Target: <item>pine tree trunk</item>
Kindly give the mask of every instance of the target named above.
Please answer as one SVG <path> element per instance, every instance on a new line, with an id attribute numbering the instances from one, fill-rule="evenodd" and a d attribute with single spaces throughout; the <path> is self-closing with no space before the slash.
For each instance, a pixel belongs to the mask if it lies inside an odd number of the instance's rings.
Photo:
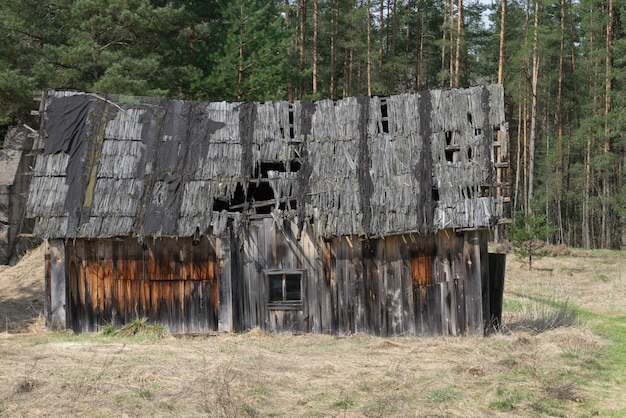
<path id="1" fill-rule="evenodd" d="M 423 15 L 422 12 L 422 0 L 418 0 L 417 3 L 418 12 L 417 13 L 416 32 L 419 39 L 416 43 L 415 62 L 415 90 L 420 92 L 422 84 L 423 52 L 422 54 L 423 48 L 424 38 L 422 22 Z"/>
<path id="2" fill-rule="evenodd" d="M 506 19 L 506 0 L 502 0 L 501 3 L 500 28 L 499 37 L 499 49 L 498 72 L 497 80 L 498 84 L 504 84 L 504 75 L 505 49 L 505 41 L 506 33 L 505 29 Z"/>
<path id="3" fill-rule="evenodd" d="M 346 96 L 352 95 L 353 86 L 354 70 L 354 28 L 355 27 L 351 26 L 350 31 L 351 32 L 350 37 L 349 57 L 348 74 L 348 78 Z"/>
<path id="4" fill-rule="evenodd" d="M 379 73 L 381 80 L 383 77 L 383 56 L 384 34 L 384 0 L 380 0 L 379 13 L 379 37 L 380 35 L 379 44 Z"/>
<path id="5" fill-rule="evenodd" d="M 305 67 L 305 34 L 306 12 L 306 0 L 299 0 L 299 69 L 301 74 L 304 73 Z M 304 93 L 304 85 L 300 81 L 299 90 L 297 94 L 298 98 L 302 98 Z"/>
<path id="6" fill-rule="evenodd" d="M 454 87 L 459 87 L 460 75 L 460 64 L 461 46 L 461 42 L 463 35 L 463 13 L 462 15 L 463 7 L 463 0 L 458 0 L 457 23 L 456 37 L 455 54 L 454 82 Z"/>
<path id="7" fill-rule="evenodd" d="M 592 135 L 590 134 L 587 141 L 587 146 L 585 160 L 585 177 L 584 190 L 583 213 L 583 244 L 584 248 L 591 249 L 590 215 L 590 179 L 591 175 L 590 163 L 591 157 Z"/>
<path id="8" fill-rule="evenodd" d="M 291 22 L 290 17 L 290 7 L 289 0 L 285 0 L 285 24 L 288 30 L 291 28 L 290 24 Z M 287 100 L 290 102 L 294 101 L 294 97 L 293 84 L 290 77 L 287 83 Z M 287 47 L 286 54 L 288 62 L 292 62 L 290 58 L 292 52 L 290 47 Z"/>
<path id="9" fill-rule="evenodd" d="M 522 99 L 522 118 L 521 122 L 522 128 L 522 137 L 524 141 L 522 153 L 524 154 L 523 156 L 524 160 L 523 164 L 524 170 L 524 186 L 523 195 L 524 215 L 529 216 L 530 214 L 528 203 L 528 93 L 524 91 L 524 95 Z"/>
<path id="10" fill-rule="evenodd" d="M 313 5 L 314 9 L 313 14 L 313 57 L 312 80 L 312 92 L 315 96 L 318 90 L 318 52 L 318 29 L 319 21 L 318 0 L 313 0 Z"/>
<path id="11" fill-rule="evenodd" d="M 448 3 L 446 0 L 444 3 L 443 20 L 442 29 L 441 64 L 441 77 L 440 84 L 441 82 L 441 87 L 445 87 L 446 55 L 447 44 L 448 22 Z"/>
<path id="12" fill-rule="evenodd" d="M 408 86 L 407 83 L 409 79 L 409 70 L 410 66 L 409 63 L 410 59 L 409 54 L 409 49 L 410 35 L 409 26 L 407 25 L 405 29 L 405 43 L 404 60 L 403 64 L 404 70 L 403 79 L 401 85 L 401 93 L 405 93 Z"/>
<path id="13" fill-rule="evenodd" d="M 455 34 L 452 28 L 454 24 L 454 10 L 455 0 L 450 0 L 450 14 L 449 18 L 450 26 L 449 33 L 450 37 L 449 48 L 449 87 L 454 87 L 454 81 L 455 77 L 454 70 L 454 62 L 453 58 L 454 56 L 455 36 L 458 36 L 458 34 Z"/>
<path id="14" fill-rule="evenodd" d="M 611 136 L 611 129 L 609 123 L 609 116 L 612 109 L 611 90 L 612 92 L 613 52 L 613 16 L 614 12 L 613 7 L 613 0 L 608 0 L 606 35 L 605 46 L 606 50 L 605 63 L 605 106 L 604 113 L 605 117 L 604 134 L 605 132 L 603 151 L 605 155 L 610 154 L 612 146 L 610 138 Z M 603 192 L 604 198 L 602 201 L 602 248 L 613 248 L 613 243 L 611 231 L 613 212 L 609 203 L 611 196 L 612 169 L 606 168 L 603 180 Z"/>
<path id="15" fill-rule="evenodd" d="M 515 215 L 518 210 L 520 206 L 519 202 L 520 198 L 519 194 L 520 186 L 520 180 L 522 168 L 521 161 L 522 151 L 521 147 L 522 141 L 522 104 L 520 99 L 520 103 L 518 105 L 518 114 L 517 118 L 518 122 L 517 131 L 516 163 L 515 178 L 514 192 L 513 209 L 513 217 L 515 220 Z M 521 78 L 518 83 L 518 90 L 521 96 Z"/>
<path id="16" fill-rule="evenodd" d="M 337 92 L 336 67 L 336 46 L 335 46 L 337 34 L 335 30 L 337 26 L 337 22 L 338 10 L 336 9 L 338 6 L 336 0 L 333 4 L 336 10 L 331 10 L 331 25 L 330 48 L 330 93 L 331 99 L 335 100 L 337 97 Z"/>
<path id="17" fill-rule="evenodd" d="M 498 69 L 498 73 L 497 84 L 504 84 L 504 75 L 503 71 L 505 58 L 505 34 L 506 12 L 506 0 L 501 1 L 500 19 L 499 46 Z M 496 168 L 496 183 L 499 185 L 503 184 L 502 168 Z M 496 163 L 502 163 L 502 147 L 500 146 L 496 148 Z M 500 227 L 496 226 L 494 230 L 494 240 L 497 244 L 500 240 Z M 496 187 L 496 199 L 500 199 L 503 195 L 501 187 Z M 497 130 L 497 141 L 502 144 L 502 134 L 501 130 Z"/>
<path id="18" fill-rule="evenodd" d="M 539 64 L 538 45 L 539 2 L 537 0 L 535 4 L 534 29 L 533 34 L 533 62 L 531 88 L 531 128 L 529 146 L 529 158 L 528 181 L 527 206 L 531 209 L 531 202 L 534 197 L 534 179 L 535 157 L 535 151 L 537 136 L 537 104 Z"/>
<path id="19" fill-rule="evenodd" d="M 243 42 L 244 30 L 243 1 L 240 1 L 240 12 L 239 33 L 240 37 L 239 41 L 238 62 L 237 92 L 236 101 L 243 101 L 243 84 L 244 62 L 244 40 Z"/>
<path id="20" fill-rule="evenodd" d="M 564 243 L 564 237 L 562 211 L 562 191 L 563 169 L 563 96 L 564 65 L 565 43 L 565 0 L 561 0 L 560 5 L 560 43 L 558 67 L 558 81 L 557 100 L 556 119 L 557 141 L 557 153 L 555 163 L 555 199 L 557 215 L 557 231 L 558 243 Z"/>
<path id="21" fill-rule="evenodd" d="M 584 162 L 585 172 L 583 211 L 583 223 L 582 227 L 583 243 L 584 248 L 589 249 L 591 248 L 591 226 L 590 203 L 591 177 L 591 153 L 593 133 L 589 132 L 587 139 L 586 153 Z M 589 28 L 590 28 L 589 37 L 590 51 L 594 51 L 594 39 L 593 35 L 594 13 L 593 5 L 591 3 L 589 13 L 590 19 Z M 595 91 L 596 87 L 595 85 L 596 71 L 593 71 L 594 75 L 590 81 L 589 91 L 592 96 L 593 107 L 592 112 L 595 114 L 597 107 L 596 101 L 597 95 Z M 594 67 L 596 66 L 594 58 Z"/>
<path id="22" fill-rule="evenodd" d="M 368 97 L 372 97 L 371 80 L 371 69 L 372 65 L 371 60 L 371 13 L 369 7 L 367 9 L 367 93 Z"/>
<path id="23" fill-rule="evenodd" d="M 528 180 L 528 122 L 528 95 L 525 81 L 530 81 L 531 79 L 529 70 L 526 63 L 523 62 L 519 85 L 520 105 L 522 108 L 522 116 L 519 120 L 519 125 L 521 126 L 523 143 L 522 149 L 523 161 L 522 169 L 523 171 L 523 187 L 521 199 L 521 203 L 525 216 L 529 216 L 529 209 L 527 204 Z M 530 0 L 527 0 L 525 8 L 524 43 L 524 50 L 526 50 L 528 43 L 529 30 L 530 10 L 531 5 Z"/>

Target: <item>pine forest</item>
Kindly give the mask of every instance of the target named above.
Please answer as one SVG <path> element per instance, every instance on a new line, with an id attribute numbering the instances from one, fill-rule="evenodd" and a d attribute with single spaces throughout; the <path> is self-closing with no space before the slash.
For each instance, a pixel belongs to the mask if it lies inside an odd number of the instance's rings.
<path id="1" fill-rule="evenodd" d="M 507 179 L 511 218 L 539 215 L 550 225 L 550 243 L 587 248 L 619 248 L 626 244 L 626 2 L 614 0 L 293 0 L 0 0 L 0 134 L 11 124 L 32 123 L 33 93 L 47 88 L 208 101 L 255 101 L 316 99 L 408 93 L 436 88 L 452 88 L 494 83 L 504 84 L 509 136 Z"/>

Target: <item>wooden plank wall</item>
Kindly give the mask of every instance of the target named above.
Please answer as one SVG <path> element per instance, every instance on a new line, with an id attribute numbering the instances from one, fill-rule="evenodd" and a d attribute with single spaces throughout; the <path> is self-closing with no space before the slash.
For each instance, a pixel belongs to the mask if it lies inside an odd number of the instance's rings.
<path id="1" fill-rule="evenodd" d="M 383 336 L 414 335 L 481 335 L 491 317 L 489 299 L 489 264 L 487 260 L 486 233 L 473 231 L 464 232 L 442 231 L 433 237 L 410 234 L 367 240 L 354 236 L 337 237 L 330 240 L 312 237 L 305 228 L 298 240 L 297 226 L 293 222 L 263 218 L 252 221 L 242 234 L 219 238 L 202 237 L 195 246 L 191 239 L 155 239 L 142 244 L 131 238 L 119 240 L 78 240 L 66 243 L 64 264 L 55 268 L 52 258 L 59 251 L 47 253 L 47 299 L 58 285 L 53 276 L 60 267 L 67 270 L 69 308 L 67 326 L 78 332 L 95 331 L 107 324 L 122 325 L 143 317 L 166 326 L 172 333 L 248 330 L 257 327 L 273 333 L 321 333 L 343 335 L 362 332 Z M 285 308 L 268 305 L 268 286 L 265 275 L 267 269 L 301 270 L 303 274 L 302 306 Z M 48 301 L 47 307 L 57 306 Z"/>
<path id="2" fill-rule="evenodd" d="M 163 324 L 173 333 L 207 332 L 217 330 L 218 324 L 218 274 L 214 243 L 203 237 L 195 246 L 190 239 L 159 239 L 142 244 L 131 238 L 120 240 L 77 240 L 67 245 L 67 262 L 69 266 L 69 297 L 71 301 L 68 326 L 78 332 L 95 331 L 108 324 L 119 326 L 145 316 L 149 321 Z"/>
<path id="3" fill-rule="evenodd" d="M 483 275 L 486 256 L 486 235 L 475 231 L 456 233 L 450 230 L 443 231 L 434 237 L 408 234 L 372 240 L 365 240 L 357 236 L 338 237 L 331 240 L 315 239 L 304 230 L 299 241 L 295 225 L 287 221 L 277 223 L 271 218 L 251 222 L 241 246 L 241 274 L 237 275 L 240 285 L 233 283 L 233 287 L 242 289 L 241 293 L 232 296 L 242 304 L 238 316 L 242 321 L 234 327 L 244 330 L 256 327 L 275 333 L 322 333 L 343 335 L 362 332 L 383 336 L 402 335 L 475 335 L 483 333 Z M 299 269 L 305 272 L 302 309 L 278 309 L 268 307 L 267 286 L 264 273 L 265 269 Z"/>

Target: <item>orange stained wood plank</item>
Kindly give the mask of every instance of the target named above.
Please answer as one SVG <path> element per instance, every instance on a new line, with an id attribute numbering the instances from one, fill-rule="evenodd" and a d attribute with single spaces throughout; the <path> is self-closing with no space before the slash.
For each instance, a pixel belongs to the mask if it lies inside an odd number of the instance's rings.
<path id="1" fill-rule="evenodd" d="M 159 265 L 161 269 L 161 279 L 165 280 L 169 280 L 173 279 L 173 273 L 171 270 L 171 253 L 172 253 L 171 249 L 172 245 L 171 241 L 161 240 L 161 244 L 160 259 Z"/>
<path id="2" fill-rule="evenodd" d="M 322 244 L 324 263 L 324 269 L 326 282 L 329 284 L 334 280 L 334 272 L 332 264 L 333 252 L 332 246 L 330 242 L 323 242 Z"/>
<path id="3" fill-rule="evenodd" d="M 112 310 L 114 302 L 113 297 L 113 287 L 114 279 L 108 277 L 103 280 L 103 286 L 102 286 L 104 294 L 103 295 L 104 304 L 104 308 L 103 312 L 109 312 Z"/>
<path id="4" fill-rule="evenodd" d="M 102 307 L 101 305 L 99 296 L 100 286 L 101 280 L 99 275 L 92 275 L 87 278 L 85 288 L 86 294 L 86 298 L 88 301 L 89 308 L 94 312 L 97 308 L 100 312 Z"/>
<path id="5" fill-rule="evenodd" d="M 85 272 L 84 276 L 78 278 L 78 287 L 77 291 L 78 291 L 79 304 L 83 306 L 87 306 L 87 300 L 85 296 L 86 294 L 86 284 L 90 277 L 96 274 L 92 274 L 93 267 L 92 266 L 93 262 L 89 261 L 86 261 Z"/>
<path id="6" fill-rule="evenodd" d="M 145 280 L 157 280 L 157 266 L 154 257 L 155 251 L 154 247 L 151 243 L 146 251 L 144 251 L 144 259 L 143 263 L 146 275 Z"/>
<path id="7" fill-rule="evenodd" d="M 212 293 L 211 297 L 212 297 L 211 303 L 213 307 L 213 312 L 216 318 L 218 317 L 218 310 L 219 306 L 218 299 L 219 301 L 218 294 L 218 282 L 219 281 L 215 280 L 211 282 L 210 283 Z"/>
<path id="8" fill-rule="evenodd" d="M 412 257 L 411 260 L 412 280 L 414 285 L 422 285 L 431 284 L 432 280 L 432 256 L 417 255 Z"/>
<path id="9" fill-rule="evenodd" d="M 124 286 L 127 302 L 127 308 L 133 319 L 139 316 L 137 303 L 138 299 L 138 295 L 134 291 L 134 289 L 132 285 L 132 281 L 128 280 L 121 280 Z"/>
<path id="10" fill-rule="evenodd" d="M 146 280 L 148 277 L 145 271 L 145 267 L 143 259 L 146 255 L 147 251 L 146 251 L 140 246 L 138 246 L 135 253 L 134 266 L 134 277 L 138 280 Z"/>
<path id="11" fill-rule="evenodd" d="M 192 257 L 191 246 L 187 245 L 185 241 L 180 241 L 177 249 L 178 269 L 178 275 L 181 280 L 189 280 L 190 264 L 190 260 Z"/>
<path id="12" fill-rule="evenodd" d="M 137 246 L 127 240 L 118 243 L 114 243 L 114 251 L 113 249 L 115 264 L 115 277 L 125 280 L 135 280 L 135 252 Z"/>
<path id="13" fill-rule="evenodd" d="M 185 303 L 186 299 L 185 288 L 185 280 L 179 280 L 175 282 L 177 287 L 176 292 L 177 303 L 176 305 L 178 309 L 178 314 L 179 322 L 186 323 L 192 318 L 185 318 Z"/>
<path id="14" fill-rule="evenodd" d="M 115 280 L 113 284 L 115 291 L 116 304 L 117 316 L 121 322 L 125 322 L 126 318 L 125 317 L 125 305 L 126 307 L 125 294 L 124 289 L 121 281 Z"/>
<path id="15" fill-rule="evenodd" d="M 158 282 L 154 282 L 150 281 L 150 287 L 149 285 L 150 291 L 150 310 L 152 314 L 156 314 L 159 310 L 160 299 L 161 297 L 160 286 Z"/>
<path id="16" fill-rule="evenodd" d="M 152 307 L 151 296 L 151 282 L 146 280 L 142 280 L 140 286 L 140 309 L 143 311 L 151 311 Z"/>

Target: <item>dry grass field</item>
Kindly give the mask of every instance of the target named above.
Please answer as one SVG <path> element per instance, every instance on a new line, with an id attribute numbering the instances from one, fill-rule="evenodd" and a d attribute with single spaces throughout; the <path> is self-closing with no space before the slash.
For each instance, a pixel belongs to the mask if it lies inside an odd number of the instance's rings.
<path id="1" fill-rule="evenodd" d="M 107 417 L 201 416 L 220 417 L 309 416 L 368 417 L 447 417 L 626 416 L 626 252 L 588 251 L 554 248 L 554 255 L 537 261 L 533 272 L 509 255 L 505 285 L 503 329 L 484 338 L 403 338 L 383 339 L 367 335 L 335 336 L 273 336 L 254 330 L 249 333 L 181 338 L 170 337 L 158 338 L 145 333 L 129 337 L 46 332 L 41 319 L 43 296 L 43 256 L 41 250 L 32 251 L 17 266 L 0 268 L 0 416 L 13 417 L 72 416 Z"/>

